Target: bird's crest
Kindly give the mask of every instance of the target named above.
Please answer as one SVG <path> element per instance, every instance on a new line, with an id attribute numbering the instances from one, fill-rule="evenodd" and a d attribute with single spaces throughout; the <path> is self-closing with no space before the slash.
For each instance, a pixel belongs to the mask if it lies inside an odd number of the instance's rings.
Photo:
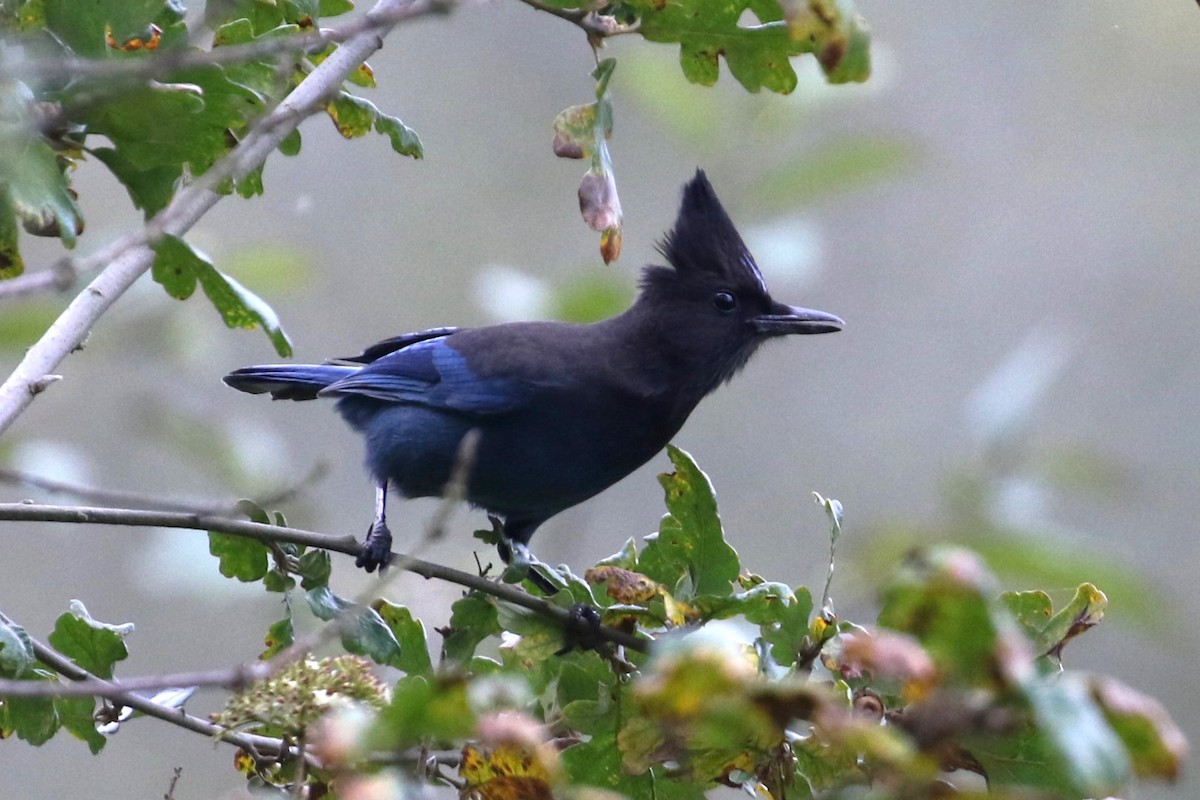
<path id="1" fill-rule="evenodd" d="M 703 171 L 698 169 L 693 179 L 683 186 L 681 206 L 675 224 L 657 248 L 682 277 L 711 277 L 735 285 L 754 284 L 765 293 L 765 284 L 757 266 Z"/>

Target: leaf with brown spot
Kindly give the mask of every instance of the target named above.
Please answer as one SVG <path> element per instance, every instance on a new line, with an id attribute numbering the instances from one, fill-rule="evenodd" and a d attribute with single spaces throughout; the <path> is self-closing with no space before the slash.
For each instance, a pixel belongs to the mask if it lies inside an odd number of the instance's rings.
<path id="1" fill-rule="evenodd" d="M 543 763 L 527 750 L 511 745 L 502 745 L 489 749 L 467 745 L 463 750 L 458 773 L 465 783 L 461 793 L 463 798 L 478 798 L 482 800 L 553 800 L 549 779 L 549 773 Z"/>
<path id="2" fill-rule="evenodd" d="M 608 596 L 621 603 L 643 604 L 659 594 L 664 589 L 661 585 L 642 574 L 615 566 L 603 566 L 586 570 L 585 579 L 592 584 L 604 583 Z"/>

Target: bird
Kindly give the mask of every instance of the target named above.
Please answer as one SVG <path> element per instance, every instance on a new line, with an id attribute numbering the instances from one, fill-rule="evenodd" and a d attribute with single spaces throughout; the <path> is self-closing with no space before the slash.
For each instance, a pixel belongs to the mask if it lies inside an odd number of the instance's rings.
<path id="1" fill-rule="evenodd" d="M 836 315 L 774 301 L 759 269 L 702 169 L 684 185 L 677 219 L 657 247 L 667 264 L 643 267 L 637 299 L 622 313 L 598 322 L 529 321 L 474 327 L 443 327 L 396 336 L 367 347 L 361 354 L 311 365 L 262 365 L 233 370 L 223 381 L 239 391 L 298 401 L 332 397 L 343 419 L 365 439 L 366 465 L 376 484 L 374 517 L 355 562 L 370 573 L 391 561 L 392 537 L 386 518 L 389 488 L 405 499 L 443 495 L 461 458 L 471 463 L 460 496 L 501 521 L 500 557 L 505 563 L 530 565 L 529 538 L 548 519 L 602 492 L 664 450 L 702 399 L 736 375 L 764 342 L 787 335 L 841 331 L 845 323 Z M 544 578 L 532 582 L 551 593 L 553 589 Z"/>

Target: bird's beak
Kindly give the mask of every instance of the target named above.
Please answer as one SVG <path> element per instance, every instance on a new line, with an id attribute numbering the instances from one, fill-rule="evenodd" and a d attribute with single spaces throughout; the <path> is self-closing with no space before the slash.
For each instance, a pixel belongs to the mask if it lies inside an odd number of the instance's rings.
<path id="1" fill-rule="evenodd" d="M 769 313 L 754 317 L 752 322 L 757 333 L 767 336 L 774 336 L 792 334 L 816 334 L 840 331 L 845 323 L 837 316 L 820 311 L 778 303 L 774 303 Z"/>

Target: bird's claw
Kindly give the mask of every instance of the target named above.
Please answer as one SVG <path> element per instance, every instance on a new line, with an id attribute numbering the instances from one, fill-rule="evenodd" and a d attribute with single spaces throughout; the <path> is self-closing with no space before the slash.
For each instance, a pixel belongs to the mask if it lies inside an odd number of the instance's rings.
<path id="1" fill-rule="evenodd" d="M 386 524 L 381 520 L 377 520 L 368 531 L 355 562 L 356 567 L 362 568 L 370 574 L 378 568 L 381 574 L 392 559 L 392 535 Z"/>
<path id="2" fill-rule="evenodd" d="M 596 650 L 605 640 L 600 634 L 602 627 L 602 621 L 600 613 L 596 608 L 588 604 L 580 602 L 575 604 L 570 610 L 563 633 L 564 637 L 564 646 L 554 655 L 564 655 L 577 648 L 583 651 Z"/>

